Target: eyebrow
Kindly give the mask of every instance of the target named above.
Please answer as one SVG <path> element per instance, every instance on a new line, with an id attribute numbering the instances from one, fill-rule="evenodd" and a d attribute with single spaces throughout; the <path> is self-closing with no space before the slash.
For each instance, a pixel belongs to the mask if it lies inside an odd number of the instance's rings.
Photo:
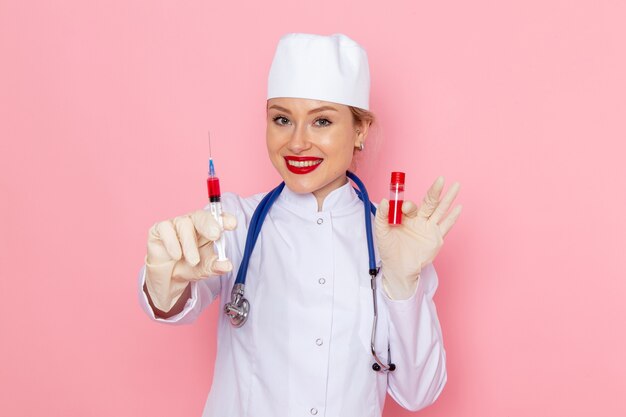
<path id="1" fill-rule="evenodd" d="M 338 111 L 337 109 L 331 106 L 323 106 L 318 108 L 310 110 L 308 113 L 309 114 L 320 112 L 326 110 Z M 270 109 L 274 108 L 280 111 L 282 111 L 286 113 L 291 114 L 290 110 L 287 109 L 278 105 L 273 105 L 268 108 Z"/>

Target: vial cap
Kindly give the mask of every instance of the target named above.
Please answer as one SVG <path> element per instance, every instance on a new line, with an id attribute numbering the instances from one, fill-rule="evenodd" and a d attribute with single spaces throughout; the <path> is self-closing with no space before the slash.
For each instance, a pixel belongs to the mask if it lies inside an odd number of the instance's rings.
<path id="1" fill-rule="evenodd" d="M 392 172 L 391 175 L 391 181 L 389 181 L 393 184 L 404 184 L 405 182 L 405 173 L 403 172 Z"/>

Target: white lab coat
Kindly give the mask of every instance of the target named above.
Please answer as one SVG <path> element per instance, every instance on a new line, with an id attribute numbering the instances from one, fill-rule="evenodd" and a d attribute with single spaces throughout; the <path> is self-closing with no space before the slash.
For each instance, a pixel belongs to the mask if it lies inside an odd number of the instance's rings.
<path id="1" fill-rule="evenodd" d="M 297 194 L 285 187 L 266 218 L 249 264 L 245 293 L 251 305 L 250 317 L 242 328 L 234 328 L 224 314 L 219 315 L 217 354 L 212 387 L 202 417 L 294 417 L 299 416 L 352 417 L 381 417 L 387 391 L 404 409 L 416 410 L 431 404 L 440 394 L 447 379 L 444 349 L 440 327 L 432 298 L 439 280 L 431 263 L 423 269 L 415 293 L 409 300 L 391 300 L 383 291 L 379 273 L 377 351 L 386 364 L 388 340 L 392 359 L 398 368 L 389 374 L 372 370 L 373 359 L 370 350 L 370 342 L 373 314 L 363 206 L 350 184 L 346 184 L 330 193 L 324 201 L 322 211 L 318 212 L 317 202 L 313 194 Z M 152 319 L 171 324 L 192 323 L 210 303 L 219 298 L 221 307 L 231 299 L 231 291 L 242 256 L 248 225 L 254 211 L 264 194 L 243 198 L 226 192 L 222 198 L 223 210 L 237 216 L 238 226 L 234 232 L 225 232 L 226 250 L 235 267 L 233 273 L 192 283 L 192 296 L 181 313 L 168 319 L 155 318 L 143 290 L 145 267 L 139 274 L 139 296 L 142 307 Z"/>

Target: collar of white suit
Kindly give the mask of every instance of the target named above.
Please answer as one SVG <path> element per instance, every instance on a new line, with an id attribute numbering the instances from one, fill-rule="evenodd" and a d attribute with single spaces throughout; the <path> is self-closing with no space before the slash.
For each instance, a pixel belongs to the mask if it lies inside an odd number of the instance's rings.
<path id="1" fill-rule="evenodd" d="M 360 201 L 350 182 L 347 182 L 346 184 L 330 192 L 324 200 L 321 212 L 333 212 L 337 215 L 345 210 L 351 211 Z M 287 187 L 285 187 L 278 199 L 277 203 L 282 203 L 299 213 L 305 214 L 318 213 L 318 205 L 316 197 L 311 193 L 298 194 L 294 192 Z"/>

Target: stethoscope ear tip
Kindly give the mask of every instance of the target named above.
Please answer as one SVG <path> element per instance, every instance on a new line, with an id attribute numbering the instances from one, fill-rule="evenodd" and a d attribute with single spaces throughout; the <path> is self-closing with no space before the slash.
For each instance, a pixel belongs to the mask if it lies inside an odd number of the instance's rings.
<path id="1" fill-rule="evenodd" d="M 381 367 L 378 363 L 374 363 L 372 366 L 372 369 L 377 372 L 381 371 Z M 390 363 L 387 368 L 386 370 L 390 372 L 394 371 L 396 369 L 396 365 L 392 363 Z"/>

